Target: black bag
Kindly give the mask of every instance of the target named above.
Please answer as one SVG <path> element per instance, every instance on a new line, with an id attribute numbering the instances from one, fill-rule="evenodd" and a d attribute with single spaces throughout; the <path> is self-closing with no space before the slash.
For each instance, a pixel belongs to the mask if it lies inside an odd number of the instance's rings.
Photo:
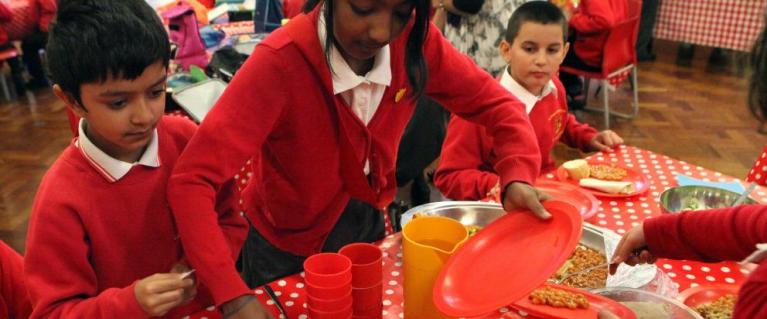
<path id="1" fill-rule="evenodd" d="M 212 78 L 218 78 L 223 80 L 228 83 L 237 71 L 240 68 L 247 58 L 247 56 L 238 52 L 232 46 L 225 46 L 215 52 L 205 70 L 207 75 Z"/>

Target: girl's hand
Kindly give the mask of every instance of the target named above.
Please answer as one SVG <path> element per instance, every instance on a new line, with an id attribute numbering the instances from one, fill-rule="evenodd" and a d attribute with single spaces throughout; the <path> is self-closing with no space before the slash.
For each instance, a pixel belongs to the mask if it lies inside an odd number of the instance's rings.
<path id="1" fill-rule="evenodd" d="M 589 146 L 592 150 L 599 151 L 612 152 L 614 147 L 623 144 L 624 140 L 618 135 L 614 132 L 610 130 L 606 130 L 599 133 L 590 141 Z"/>
<path id="2" fill-rule="evenodd" d="M 643 223 L 631 229 L 628 233 L 626 233 L 619 243 L 612 258 L 610 268 L 610 274 L 614 274 L 621 262 L 633 266 L 642 263 L 653 263 L 658 259 L 648 249 L 643 230 Z"/>
<path id="3" fill-rule="evenodd" d="M 184 299 L 183 298 L 182 304 L 187 304 L 193 300 L 196 296 L 197 292 L 196 285 L 196 278 L 194 274 L 192 274 L 185 278 L 192 279 L 193 285 L 189 287 L 184 289 L 183 295 Z M 184 262 L 179 262 L 172 267 L 171 272 L 182 275 L 193 269 L 188 265 Z"/>
<path id="4" fill-rule="evenodd" d="M 526 183 L 520 182 L 513 182 L 508 185 L 504 194 L 503 202 L 503 206 L 506 211 L 520 208 L 529 210 L 536 216 L 542 219 L 547 219 L 551 217 L 550 212 L 549 214 L 540 202 L 546 200 L 551 199 L 551 196 L 540 191 Z"/>

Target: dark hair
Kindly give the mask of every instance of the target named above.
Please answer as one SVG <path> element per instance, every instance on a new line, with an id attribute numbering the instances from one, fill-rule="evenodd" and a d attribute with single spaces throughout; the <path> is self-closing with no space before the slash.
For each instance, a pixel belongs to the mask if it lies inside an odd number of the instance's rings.
<path id="1" fill-rule="evenodd" d="M 754 44 L 751 55 L 751 59 L 752 73 L 750 77 L 749 84 L 748 100 L 749 108 L 753 115 L 759 119 L 763 123 L 767 122 L 767 26 L 762 31 L 759 37 Z"/>
<path id="2" fill-rule="evenodd" d="M 50 28 L 49 37 L 46 49 L 48 71 L 54 83 L 58 84 L 62 90 L 70 94 L 81 104 L 80 89 L 83 83 L 105 82 L 110 76 L 131 80 L 140 76 L 147 67 L 161 60 L 167 68 L 170 56 L 170 45 L 168 36 L 157 13 L 143 0 L 63 0 L 59 3 L 57 15 Z"/>
<path id="3" fill-rule="evenodd" d="M 523 4 L 514 11 L 508 22 L 505 38 L 507 42 L 512 43 L 518 34 L 522 26 L 526 22 L 531 22 L 545 25 L 552 24 L 557 24 L 561 25 L 563 33 L 563 41 L 566 42 L 568 33 L 568 23 L 566 18 L 560 9 L 555 5 L 547 1 L 532 1 Z"/>
<path id="4" fill-rule="evenodd" d="M 409 81 L 413 88 L 412 97 L 417 98 L 422 94 L 428 79 L 428 72 L 423 53 L 423 45 L 428 32 L 431 4 L 430 0 L 409 0 L 414 4 L 415 14 L 415 18 L 412 29 L 406 44 L 406 53 L 405 66 Z M 333 31 L 333 0 L 308 0 L 303 7 L 303 11 L 307 13 L 311 12 L 316 6 L 324 2 L 328 4 L 324 10 L 324 16 L 326 28 L 326 38 L 324 51 L 329 61 L 330 45 L 335 42 Z"/>

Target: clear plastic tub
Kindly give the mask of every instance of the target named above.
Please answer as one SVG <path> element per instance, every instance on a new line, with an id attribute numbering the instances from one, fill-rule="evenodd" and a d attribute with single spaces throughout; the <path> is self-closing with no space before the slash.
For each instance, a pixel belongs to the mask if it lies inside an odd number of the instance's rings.
<path id="1" fill-rule="evenodd" d="M 613 287 L 615 288 L 603 288 L 591 290 L 592 293 L 598 294 L 619 302 L 623 303 L 637 313 L 637 319 L 704 319 L 692 309 L 677 301 L 654 293 L 637 289 Z"/>

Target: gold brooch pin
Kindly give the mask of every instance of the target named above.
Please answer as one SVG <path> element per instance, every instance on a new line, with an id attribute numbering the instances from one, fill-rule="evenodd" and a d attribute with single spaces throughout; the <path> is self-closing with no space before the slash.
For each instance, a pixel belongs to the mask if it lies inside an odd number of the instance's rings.
<path id="1" fill-rule="evenodd" d="M 407 91 L 407 89 L 405 88 L 399 89 L 395 96 L 395 103 L 398 103 L 405 95 Z"/>

